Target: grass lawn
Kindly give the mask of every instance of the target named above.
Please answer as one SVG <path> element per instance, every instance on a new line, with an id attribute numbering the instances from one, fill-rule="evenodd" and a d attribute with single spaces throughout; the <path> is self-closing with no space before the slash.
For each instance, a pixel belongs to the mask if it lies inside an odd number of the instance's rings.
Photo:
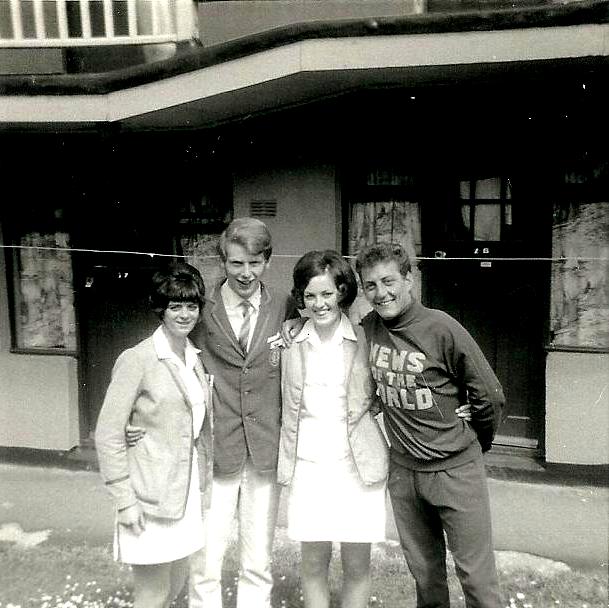
<path id="1" fill-rule="evenodd" d="M 48 543 L 25 549 L 11 543 L 0 543 L 0 608 L 35 608 L 119 607 L 132 605 L 129 568 L 113 562 L 110 547 L 90 547 L 86 545 L 60 546 Z M 499 552 L 497 556 L 504 605 L 509 608 L 607 608 L 607 571 L 579 572 L 560 564 L 521 554 Z M 398 547 L 393 544 L 382 544 L 373 549 L 373 585 L 369 607 L 410 608 L 415 605 L 413 581 L 407 570 Z M 297 608 L 303 606 L 298 577 L 299 552 L 297 543 L 289 541 L 282 530 L 278 534 L 274 557 L 275 585 L 273 595 L 273 608 Z M 235 550 L 232 546 L 225 563 L 224 582 L 225 608 L 234 608 L 236 567 Z M 462 608 L 464 604 L 454 570 L 450 567 L 451 596 L 454 608 Z M 339 560 L 336 553 L 332 563 L 332 586 L 337 590 L 340 580 Z M 182 598 L 175 603 L 176 608 L 187 608 L 186 600 Z M 339 607 L 337 594 L 332 605 Z"/>

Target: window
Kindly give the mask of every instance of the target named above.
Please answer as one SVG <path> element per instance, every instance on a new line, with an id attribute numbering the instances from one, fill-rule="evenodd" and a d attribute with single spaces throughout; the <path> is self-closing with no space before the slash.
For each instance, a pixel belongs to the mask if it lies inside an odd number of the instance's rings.
<path id="1" fill-rule="evenodd" d="M 554 205 L 552 240 L 553 253 L 550 327 L 551 333 L 551 347 L 561 349 L 609 350 L 609 161 L 589 169 L 571 170 L 565 173 L 562 191 Z"/>
<path id="2" fill-rule="evenodd" d="M 500 241 L 506 237 L 506 233 L 512 225 L 511 184 L 509 179 L 497 177 L 492 177 L 484 179 L 461 181 L 460 186 L 461 212 L 464 225 L 474 241 Z"/>
<path id="3" fill-rule="evenodd" d="M 76 350 L 76 337 L 73 292 L 73 277 L 71 253 L 64 250 L 69 248 L 69 233 L 59 230 L 23 232 L 13 243 L 19 246 L 14 249 L 13 260 L 12 302 L 13 348 L 18 351 L 53 351 L 73 354 Z"/>
<path id="4" fill-rule="evenodd" d="M 379 242 L 396 242 L 401 244 L 408 252 L 413 260 L 421 253 L 421 231 L 420 208 L 415 191 L 413 177 L 398 171 L 377 169 L 367 173 L 366 183 L 357 199 L 351 205 L 349 223 L 349 254 L 356 255 L 362 247 Z"/>
<path id="5" fill-rule="evenodd" d="M 410 175 L 393 169 L 375 169 L 367 173 L 366 182 L 360 190 L 357 199 L 350 205 L 348 253 L 354 257 L 364 247 L 375 243 L 386 242 L 400 243 L 408 253 L 413 263 L 412 270 L 415 281 L 416 290 L 420 289 L 421 276 L 415 260 L 421 255 L 421 228 L 420 207 L 415 190 L 414 178 Z M 351 308 L 350 315 L 355 323 L 371 309 L 361 293 Z"/>

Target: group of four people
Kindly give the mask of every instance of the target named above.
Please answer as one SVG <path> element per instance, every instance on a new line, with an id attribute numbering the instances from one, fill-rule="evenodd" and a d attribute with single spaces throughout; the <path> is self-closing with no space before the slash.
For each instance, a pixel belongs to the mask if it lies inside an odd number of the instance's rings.
<path id="1" fill-rule="evenodd" d="M 301 579 L 305 608 L 327 608 L 330 604 L 328 574 L 333 542 L 340 542 L 343 573 L 341 608 L 365 608 L 370 594 L 370 547 L 385 538 L 385 491 L 388 486 L 401 545 L 416 584 L 418 608 L 448 607 L 445 533 L 468 607 L 498 608 L 500 601 L 492 547 L 489 501 L 482 452 L 490 448 L 504 401 L 500 384 L 471 335 L 449 315 L 424 307 L 414 298 L 410 259 L 398 244 L 377 244 L 364 249 L 357 257 L 356 270 L 373 311 L 356 327 L 345 314 L 357 295 L 357 279 L 347 260 L 334 251 L 310 251 L 294 267 L 292 295 L 278 293 L 262 281 L 272 254 L 271 237 L 265 224 L 251 217 L 233 220 L 220 238 L 219 252 L 225 278 L 209 295 L 197 270 L 182 262 L 154 275 L 151 303 L 162 323 L 152 336 L 119 355 L 97 424 L 96 441 L 101 474 L 116 503 L 115 555 L 133 568 L 135 608 L 167 607 L 189 579 L 189 608 L 222 608 L 222 563 L 236 513 L 239 526 L 237 608 L 271 608 L 271 554 L 281 485 L 288 486 L 288 537 L 301 542 Z M 385 437 L 375 416 L 383 412 Z"/>

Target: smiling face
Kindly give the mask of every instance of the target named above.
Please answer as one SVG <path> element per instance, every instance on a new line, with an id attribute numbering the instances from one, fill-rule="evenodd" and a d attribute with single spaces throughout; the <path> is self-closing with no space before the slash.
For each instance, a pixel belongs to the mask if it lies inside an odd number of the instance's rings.
<path id="1" fill-rule="evenodd" d="M 164 329 L 168 337 L 182 340 L 186 338 L 195 326 L 199 318 L 200 310 L 198 303 L 187 301 L 170 301 L 167 306 L 163 314 L 162 321 Z"/>
<path id="2" fill-rule="evenodd" d="M 367 300 L 381 317 L 388 320 L 396 317 L 409 307 L 413 300 L 412 295 L 413 281 L 411 271 L 405 277 L 400 273 L 398 263 L 394 260 L 384 262 L 379 262 L 371 266 L 366 266 L 361 269 L 361 275 L 364 294 Z"/>
<path id="3" fill-rule="evenodd" d="M 318 332 L 326 333 L 332 330 L 338 325 L 341 315 L 341 310 L 339 305 L 340 295 L 332 277 L 327 271 L 322 275 L 318 275 L 312 278 L 309 282 L 303 293 L 303 300 L 305 308 L 309 312 L 312 319 Z"/>
<path id="4" fill-rule="evenodd" d="M 226 275 L 228 285 L 236 294 L 245 299 L 251 297 L 257 290 L 263 275 L 271 262 L 266 260 L 263 253 L 255 254 L 249 253 L 246 248 L 237 243 L 229 243 L 226 247 L 226 259 L 222 264 L 222 268 Z"/>

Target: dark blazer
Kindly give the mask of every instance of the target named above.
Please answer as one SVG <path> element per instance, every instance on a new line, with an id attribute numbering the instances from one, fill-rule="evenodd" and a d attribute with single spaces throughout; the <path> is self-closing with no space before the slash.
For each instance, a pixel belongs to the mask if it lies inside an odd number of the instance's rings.
<path id="1" fill-rule="evenodd" d="M 208 372 L 214 376 L 214 474 L 227 475 L 238 472 L 249 454 L 256 470 L 267 472 L 276 471 L 281 418 L 280 359 L 279 349 L 270 347 L 268 339 L 279 332 L 284 321 L 298 315 L 292 298 L 262 285 L 260 310 L 247 356 L 243 354 L 229 322 L 218 285 L 206 300 L 202 321 L 191 333 L 191 339 L 201 350 L 200 355 Z"/>
<path id="2" fill-rule="evenodd" d="M 122 353 L 115 363 L 110 384 L 97 423 L 95 439 L 101 475 L 119 510 L 137 503 L 150 515 L 170 519 L 179 519 L 183 517 L 190 480 L 193 448 L 192 407 L 187 395 L 187 390 L 177 370 L 167 360 L 159 359 L 152 336 Z M 200 479 L 204 508 L 208 506 L 213 459 L 212 438 L 213 425 L 210 380 L 199 361 L 194 370 L 206 394 L 206 412 L 202 430 L 196 443 L 199 455 Z M 127 448 L 124 428 L 129 421 L 146 429 L 146 435 L 133 447 Z"/>

